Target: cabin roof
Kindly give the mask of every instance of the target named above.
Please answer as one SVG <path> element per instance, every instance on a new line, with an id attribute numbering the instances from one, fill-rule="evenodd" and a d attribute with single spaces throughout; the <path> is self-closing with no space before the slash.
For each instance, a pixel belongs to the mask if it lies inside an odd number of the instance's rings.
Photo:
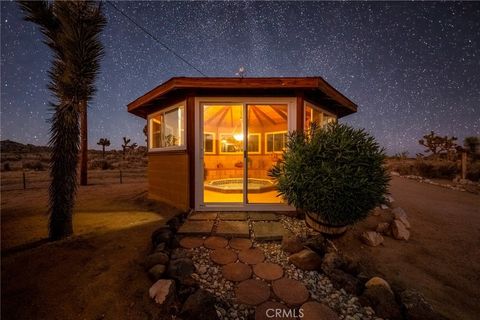
<path id="1" fill-rule="evenodd" d="M 334 111 L 340 118 L 357 111 L 357 105 L 333 87 L 321 77 L 273 77 L 265 78 L 199 77 L 174 77 L 156 87 L 128 104 L 128 112 L 146 118 L 147 115 L 157 110 L 159 105 L 162 105 L 169 101 L 182 98 L 188 95 L 203 96 L 246 96 L 250 95 L 255 96 L 295 96 L 299 94 L 303 94 L 306 100 L 314 103 L 318 103 Z"/>

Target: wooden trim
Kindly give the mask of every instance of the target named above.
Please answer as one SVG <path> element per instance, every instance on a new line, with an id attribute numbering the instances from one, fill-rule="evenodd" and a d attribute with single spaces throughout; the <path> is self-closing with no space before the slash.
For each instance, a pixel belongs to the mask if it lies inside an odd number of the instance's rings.
<path id="1" fill-rule="evenodd" d="M 188 195 L 190 209 L 195 207 L 195 143 L 195 98 L 193 95 L 189 95 L 186 100 L 187 132 L 187 142 L 188 164 L 189 170 L 188 174 L 189 184 L 189 197 Z"/>
<path id="2" fill-rule="evenodd" d="M 296 126 L 296 130 L 300 132 L 304 131 L 304 103 L 305 101 L 303 92 L 299 92 L 297 95 L 296 106 L 296 122 L 297 122 Z"/>

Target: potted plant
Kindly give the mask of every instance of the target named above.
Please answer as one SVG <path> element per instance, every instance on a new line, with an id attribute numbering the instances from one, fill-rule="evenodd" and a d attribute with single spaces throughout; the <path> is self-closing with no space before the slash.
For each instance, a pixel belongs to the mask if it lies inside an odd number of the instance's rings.
<path id="1" fill-rule="evenodd" d="M 276 181 L 276 185 L 280 195 L 290 204 L 304 212 L 307 225 L 322 233 L 333 234 L 339 234 L 346 231 L 347 226 L 365 218 L 373 208 L 385 201 L 384 196 L 387 192 L 388 184 L 390 178 L 383 164 L 385 159 L 384 150 L 380 148 L 375 139 L 363 130 L 353 128 L 345 124 L 331 123 L 323 127 L 313 123 L 307 133 L 301 132 L 294 132 L 289 135 L 286 149 L 281 160 L 270 170 L 269 175 Z"/>

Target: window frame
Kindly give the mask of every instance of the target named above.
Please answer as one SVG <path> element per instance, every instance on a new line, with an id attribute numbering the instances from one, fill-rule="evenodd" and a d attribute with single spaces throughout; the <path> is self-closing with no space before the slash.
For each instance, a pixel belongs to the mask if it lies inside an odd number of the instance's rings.
<path id="1" fill-rule="evenodd" d="M 155 152 L 178 151 L 182 151 L 186 150 L 187 146 L 187 130 L 186 121 L 187 115 L 186 100 L 181 101 L 181 102 L 174 104 L 170 106 L 148 115 L 147 119 L 148 133 L 148 138 L 147 136 L 148 144 L 148 152 Z M 183 117 L 182 121 L 183 131 L 183 144 L 178 146 L 158 147 L 153 147 L 153 127 L 150 122 L 158 115 L 163 114 L 163 118 L 165 119 L 165 114 L 175 109 L 179 109 L 183 106 Z"/>
<path id="2" fill-rule="evenodd" d="M 338 121 L 338 119 L 337 115 L 322 108 L 310 102 L 306 101 L 304 103 L 303 117 L 303 121 L 304 131 L 306 132 L 309 128 L 306 127 L 307 113 L 307 107 L 309 107 L 313 109 L 314 110 L 321 112 L 330 117 L 332 117 L 336 120 L 334 121 Z"/>
<path id="3" fill-rule="evenodd" d="M 213 154 L 217 154 L 216 149 L 216 133 L 214 132 L 208 132 L 204 131 L 203 134 L 203 148 L 204 154 L 212 155 Z M 212 152 L 206 151 L 205 144 L 206 139 L 205 138 L 206 135 L 208 135 L 212 136 L 213 140 L 211 141 L 213 142 L 212 146 L 213 150 L 211 151 Z"/>
<path id="4" fill-rule="evenodd" d="M 271 153 L 278 154 L 282 154 L 283 152 L 283 148 L 281 151 L 277 151 L 273 150 L 272 151 L 268 151 L 268 135 L 272 135 L 274 136 L 277 134 L 287 134 L 287 138 L 288 136 L 288 132 L 290 131 L 286 130 L 288 131 L 279 131 L 265 132 L 265 154 L 273 154 Z M 274 149 L 275 142 L 273 140 L 273 143 L 272 148 Z M 286 143 L 287 141 L 285 139 L 284 148 L 286 148 Z"/>

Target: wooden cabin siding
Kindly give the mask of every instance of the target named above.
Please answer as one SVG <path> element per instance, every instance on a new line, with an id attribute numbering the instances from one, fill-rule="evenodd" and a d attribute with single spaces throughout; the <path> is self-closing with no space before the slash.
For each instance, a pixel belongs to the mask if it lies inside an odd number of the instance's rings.
<path id="1" fill-rule="evenodd" d="M 189 167 L 188 154 L 185 152 L 178 152 L 174 153 L 166 152 L 148 153 L 148 182 L 149 198 L 162 201 L 180 209 L 185 210 L 189 209 Z"/>

